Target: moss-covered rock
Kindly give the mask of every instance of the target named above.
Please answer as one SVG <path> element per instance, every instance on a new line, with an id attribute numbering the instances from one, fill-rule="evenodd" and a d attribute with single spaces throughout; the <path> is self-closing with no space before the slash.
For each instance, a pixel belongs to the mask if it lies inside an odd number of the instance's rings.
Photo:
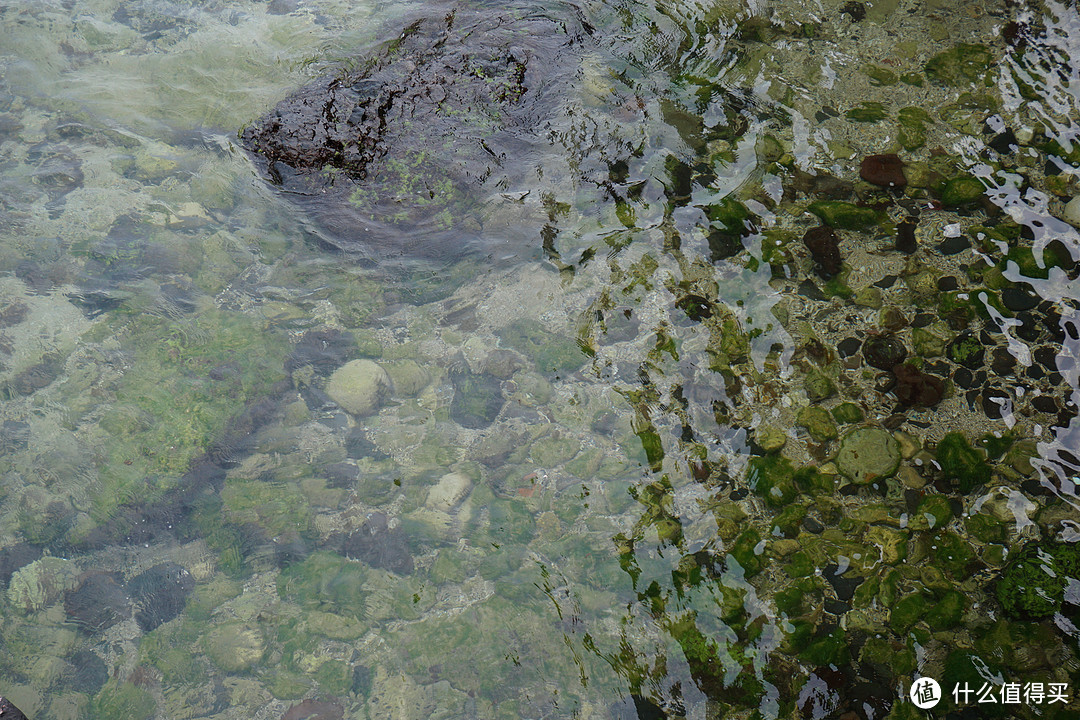
<path id="1" fill-rule="evenodd" d="M 915 529 L 939 529 L 947 525 L 953 516 L 952 510 L 949 500 L 944 495 L 934 494 L 925 496 L 921 501 L 912 517 L 911 526 Z"/>
<path id="2" fill-rule="evenodd" d="M 351 361 L 335 371 L 327 382 L 326 393 L 345 410 L 354 415 L 361 416 L 370 415 L 377 411 L 390 395 L 392 383 L 389 376 L 383 368 L 371 360 L 361 359 Z"/>
<path id="3" fill-rule="evenodd" d="M 994 57 L 986 46 L 974 44 L 960 44 L 936 55 L 928 61 L 924 69 L 926 76 L 936 83 L 954 87 L 969 85 L 986 78 Z"/>
<path id="4" fill-rule="evenodd" d="M 959 491 L 966 494 L 976 487 L 990 481 L 991 471 L 981 453 L 970 445 L 965 436 L 958 432 L 952 432 L 945 435 L 937 446 L 936 457 L 945 478 L 954 481 Z"/>
<path id="5" fill-rule="evenodd" d="M 922 593 L 916 592 L 902 598 L 892 607 L 889 617 L 889 625 L 897 632 L 904 633 L 913 625 L 926 614 L 929 607 L 929 601 Z"/>
<path id="6" fill-rule="evenodd" d="M 808 406 L 800 411 L 797 418 L 797 423 L 807 431 L 813 439 L 819 442 L 836 439 L 838 436 L 836 427 L 829 412 L 817 406 Z"/>
<path id="7" fill-rule="evenodd" d="M 856 404 L 849 402 L 844 402 L 832 408 L 831 413 L 835 421 L 839 424 L 849 424 L 859 422 L 865 418 L 862 409 Z"/>
<path id="8" fill-rule="evenodd" d="M 892 476 L 898 468 L 901 457 L 898 443 L 886 429 L 874 427 L 862 427 L 849 432 L 843 439 L 835 462 L 841 473 L 857 484 L 865 484 Z"/>
<path id="9" fill-rule="evenodd" d="M 1073 614 L 1079 609 L 1074 601 L 1063 607 L 1066 587 L 1080 579 L 1080 545 L 1064 543 L 1029 543 L 1013 556 L 995 584 L 994 592 L 1006 615 L 1011 618 L 1022 620 L 1036 620 L 1047 617 L 1064 610 Z"/>
<path id="10" fill-rule="evenodd" d="M 836 388 L 831 378 L 818 368 L 812 368 L 805 378 L 803 384 L 807 395 L 810 400 L 815 402 L 826 399 L 835 394 Z"/>
<path id="11" fill-rule="evenodd" d="M 765 563 L 758 549 L 761 539 L 760 533 L 755 528 L 749 528 L 737 537 L 730 550 L 731 557 L 743 568 L 744 576 L 748 578 L 759 573 Z"/>
<path id="12" fill-rule="evenodd" d="M 229 673 L 241 672 L 250 668 L 262 659 L 265 652 L 265 642 L 259 629 L 241 622 L 231 622 L 216 627 L 203 638 L 203 647 L 209 658 L 222 670 Z"/>
<path id="13" fill-rule="evenodd" d="M 749 464 L 747 474 L 747 482 L 754 490 L 758 494 L 763 497 L 767 505 L 779 507 L 789 504 L 795 497 L 797 492 L 794 482 L 794 469 L 789 460 L 780 455 L 770 455 L 752 458 Z"/>
<path id="14" fill-rule="evenodd" d="M 95 697 L 91 704 L 93 717 L 100 720 L 146 720 L 155 714 L 157 707 L 152 695 L 147 691 L 131 683 L 120 683 L 112 679 Z"/>
<path id="15" fill-rule="evenodd" d="M 926 619 L 931 628 L 935 630 L 942 630 L 952 628 L 959 624 L 966 605 L 965 596 L 959 592 L 951 590 L 945 592 L 941 598 L 926 614 Z"/>
<path id="16" fill-rule="evenodd" d="M 879 212 L 871 208 L 859 207 L 850 203 L 839 201 L 822 200 L 811 203 L 808 209 L 812 213 L 818 216 L 825 224 L 835 228 L 851 230 L 867 229 L 878 223 L 880 217 Z"/>
<path id="17" fill-rule="evenodd" d="M 504 328 L 498 333 L 502 341 L 512 348 L 533 359 L 540 371 L 546 373 L 560 373 L 579 368 L 586 361 L 586 356 L 576 341 L 570 338 L 550 332 L 537 321 L 530 319 L 523 319 L 514 322 Z"/>
<path id="18" fill-rule="evenodd" d="M 877 122 L 884 119 L 888 114 L 883 104 L 875 101 L 864 101 L 857 107 L 853 108 L 846 113 L 846 117 L 850 120 L 857 122 Z"/>
<path id="19" fill-rule="evenodd" d="M 973 176 L 965 175 L 949 179 L 945 184 L 940 193 L 941 202 L 946 207 L 963 207 L 977 202 L 983 195 L 986 189 L 982 182 Z"/>
<path id="20" fill-rule="evenodd" d="M 915 150 L 925 145 L 927 135 L 926 126 L 932 123 L 932 119 L 926 111 L 918 107 L 904 107 L 898 113 L 898 138 L 902 146 L 907 150 Z M 909 175 L 905 169 L 905 177 Z"/>

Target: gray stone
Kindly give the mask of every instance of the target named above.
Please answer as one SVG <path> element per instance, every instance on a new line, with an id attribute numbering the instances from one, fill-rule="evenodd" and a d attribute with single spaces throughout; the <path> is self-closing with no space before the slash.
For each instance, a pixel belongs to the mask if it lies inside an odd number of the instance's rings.
<path id="1" fill-rule="evenodd" d="M 385 370 L 373 361 L 362 359 L 349 362 L 334 372 L 327 383 L 326 392 L 338 405 L 354 415 L 363 416 L 372 414 L 384 403 L 390 391 L 391 381 Z"/>
<path id="2" fill-rule="evenodd" d="M 836 462 L 841 473 L 857 484 L 867 484 L 875 480 L 892 476 L 898 468 L 901 457 L 899 444 L 886 429 L 874 427 L 863 427 L 852 431 L 843 438 Z"/>

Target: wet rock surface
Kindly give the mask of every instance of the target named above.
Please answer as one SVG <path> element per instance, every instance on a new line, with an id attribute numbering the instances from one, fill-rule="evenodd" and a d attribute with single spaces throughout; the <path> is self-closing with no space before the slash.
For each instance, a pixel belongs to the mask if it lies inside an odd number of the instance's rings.
<path id="1" fill-rule="evenodd" d="M 139 609 L 135 612 L 135 618 L 143 632 L 149 632 L 162 624 L 175 618 L 182 612 L 188 596 L 194 588 L 195 582 L 188 571 L 183 567 L 175 563 L 162 563 L 151 568 L 132 579 L 127 585 L 127 591 Z"/>
<path id="2" fill-rule="evenodd" d="M 341 250 L 379 256 L 454 257 L 469 251 L 468 242 L 461 239 L 463 229 L 480 227 L 474 213 L 490 187 L 512 192 L 524 169 L 516 159 L 547 143 L 541 131 L 560 106 L 559 90 L 575 68 L 574 60 L 588 39 L 588 26 L 555 6 L 552 18 L 505 8 L 494 11 L 454 10 L 444 16 L 418 19 L 371 56 L 297 91 L 257 122 L 241 131 L 240 140 L 269 180 L 313 216 L 329 245 Z M 446 243 L 453 234 L 456 247 Z"/>
<path id="3" fill-rule="evenodd" d="M 122 585 L 122 575 L 114 572 L 90 571 L 80 576 L 77 587 L 65 595 L 64 608 L 69 619 L 89 633 L 96 633 L 108 628 L 120 621 L 131 617 L 130 598 Z"/>
<path id="4" fill-rule="evenodd" d="M 388 517 L 384 513 L 378 512 L 370 515 L 360 528 L 346 537 L 343 544 L 343 552 L 346 557 L 363 561 L 374 567 L 400 574 L 408 574 L 414 570 L 414 561 L 408 546 L 408 535 L 399 527 L 390 528 Z"/>

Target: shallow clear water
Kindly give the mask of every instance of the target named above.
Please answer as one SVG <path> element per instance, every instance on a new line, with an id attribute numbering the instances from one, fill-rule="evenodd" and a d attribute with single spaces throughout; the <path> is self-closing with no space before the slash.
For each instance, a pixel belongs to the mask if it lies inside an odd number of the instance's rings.
<path id="1" fill-rule="evenodd" d="M 1080 210 L 1080 19 L 1074 6 L 908 2 L 507 4 L 66 0 L 0 3 L 0 693 L 32 718 L 917 718 L 908 688 L 921 676 L 941 682 L 940 717 L 1075 717 L 1080 709 L 1080 515 L 1077 511 Z M 384 157 L 377 198 L 354 194 L 377 229 L 340 254 L 341 219 L 271 184 L 237 137 L 303 85 L 394 51 L 406 27 L 456 14 L 585 28 L 545 63 L 550 44 L 521 40 L 526 91 L 545 88 L 531 121 L 445 109 L 437 147 L 393 147 Z M 951 691 L 1014 684 L 1029 694 L 994 707 Z M 443 174 L 457 178 L 466 202 L 426 216 Z M 1033 682 L 1062 698 L 1031 696 Z"/>

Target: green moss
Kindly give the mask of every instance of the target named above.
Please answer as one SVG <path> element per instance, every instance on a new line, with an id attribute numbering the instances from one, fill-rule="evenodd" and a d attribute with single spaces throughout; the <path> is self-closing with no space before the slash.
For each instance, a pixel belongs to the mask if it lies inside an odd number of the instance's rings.
<path id="1" fill-rule="evenodd" d="M 850 662 L 850 650 L 843 630 L 837 629 L 828 635 L 812 642 L 799 654 L 800 658 L 814 666 L 832 665 L 837 666 L 843 666 Z"/>
<path id="2" fill-rule="evenodd" d="M 856 404 L 849 402 L 844 402 L 831 409 L 831 413 L 835 421 L 840 424 L 849 424 L 859 422 L 865 418 L 862 409 Z"/>
<path id="3" fill-rule="evenodd" d="M 344 696 L 349 692 L 352 680 L 352 672 L 350 666 L 344 662 L 337 660 L 329 660 L 320 664 L 314 674 L 314 678 L 318 684 L 321 690 L 332 695 Z"/>
<path id="4" fill-rule="evenodd" d="M 108 409 L 100 424 L 111 436 L 105 446 L 108 458 L 100 472 L 101 490 L 95 498 L 95 510 L 99 517 L 109 517 L 120 500 L 140 495 L 139 485 L 149 476 L 179 478 L 194 458 L 225 433 L 226 427 L 248 400 L 266 394 L 272 384 L 283 377 L 282 367 L 287 345 L 243 316 L 211 308 L 192 319 L 176 321 L 143 313 L 131 319 L 124 332 L 122 342 L 130 348 L 134 362 L 123 374 L 116 391 L 116 403 Z M 218 374 L 211 371 L 225 367 L 229 371 Z"/>
<path id="5" fill-rule="evenodd" d="M 862 663 L 873 663 L 887 668 L 896 675 L 906 675 L 914 671 L 916 664 L 915 654 L 898 642 L 882 637 L 872 637 L 867 640 L 861 649 L 859 658 Z"/>
<path id="6" fill-rule="evenodd" d="M 959 490 L 966 494 L 976 487 L 990 481 L 991 471 L 980 453 L 970 445 L 962 433 L 952 432 L 945 435 L 938 444 L 936 452 L 936 459 L 941 468 L 945 478 L 955 480 Z"/>
<path id="7" fill-rule="evenodd" d="M 908 72 L 910 73 L 905 73 L 900 76 L 900 81 L 906 84 L 916 87 L 923 87 L 924 83 L 924 78 L 922 74 L 917 72 Z"/>
<path id="8" fill-rule="evenodd" d="M 114 678 L 106 684 L 92 701 L 91 706 L 95 720 L 146 720 L 155 714 L 157 707 L 151 693 L 131 683 L 118 683 Z"/>
<path id="9" fill-rule="evenodd" d="M 922 593 L 912 593 L 900 599 L 890 611 L 889 624 L 894 630 L 900 633 L 904 633 L 921 618 L 927 613 L 929 603 Z"/>
<path id="10" fill-rule="evenodd" d="M 1048 617 L 1061 610 L 1065 589 L 1071 579 L 1080 579 L 1080 546 L 1072 544 L 1044 542 L 1039 544 L 1029 543 L 1013 556 L 997 581 L 995 588 L 995 594 L 1006 615 L 1011 618 L 1023 620 L 1035 620 Z"/>
<path id="11" fill-rule="evenodd" d="M 1018 245 L 1010 248 L 1005 260 L 1016 264 L 1020 274 L 1026 278 L 1047 279 L 1049 275 L 1049 269 L 1053 267 L 1060 267 L 1063 263 L 1056 253 L 1047 251 L 1041 253 L 1042 268 L 1039 260 L 1035 256 L 1032 248 L 1026 246 Z"/>
<path id="12" fill-rule="evenodd" d="M 787 507 L 778 514 L 774 520 L 772 526 L 771 531 L 774 536 L 778 532 L 785 537 L 790 538 L 796 537 L 799 533 L 799 528 L 802 521 L 806 515 L 806 508 L 801 505 L 795 504 Z"/>
<path id="13" fill-rule="evenodd" d="M 786 614 L 791 618 L 797 617 L 813 610 L 815 604 L 820 602 L 821 598 L 820 588 L 813 578 L 805 578 L 776 593 L 774 601 L 778 610 Z"/>
<path id="14" fill-rule="evenodd" d="M 780 507 L 788 504 L 794 499 L 797 493 L 793 480 L 794 469 L 789 460 L 780 455 L 769 455 L 761 457 L 753 457 L 749 464 L 747 474 L 747 483 L 756 493 L 763 497 L 766 503 L 773 507 Z"/>
<path id="15" fill-rule="evenodd" d="M 278 593 L 282 598 L 296 603 L 303 608 L 322 610 L 355 618 L 362 619 L 366 614 L 364 585 L 366 578 L 366 573 L 363 565 L 330 552 L 316 552 L 302 562 L 291 565 L 282 571 L 277 580 Z"/>
<path id="16" fill-rule="evenodd" d="M 529 319 L 521 319 L 502 329 L 498 334 L 503 342 L 534 360 L 540 371 L 557 373 L 579 368 L 587 358 L 575 340 L 549 332 L 539 322 Z"/>
<path id="17" fill-rule="evenodd" d="M 223 504 L 223 515 L 228 521 L 237 525 L 249 524 L 262 528 L 270 538 L 289 533 L 307 533 L 311 527 L 311 511 L 303 494 L 291 484 L 260 481 L 229 480 L 221 492 Z"/>
<path id="18" fill-rule="evenodd" d="M 746 230 L 745 223 L 751 216 L 749 209 L 742 203 L 730 196 L 726 196 L 719 201 L 706 207 L 706 213 L 713 224 L 731 233 L 741 236 Z"/>
<path id="19" fill-rule="evenodd" d="M 950 531 L 942 531 L 935 534 L 933 541 L 935 566 L 947 571 L 959 580 L 969 577 L 968 569 L 975 555 L 968 543 L 958 535 Z"/>
<path id="20" fill-rule="evenodd" d="M 755 551 L 761 540 L 761 535 L 755 528 L 749 528 L 737 537 L 730 550 L 731 557 L 743 568 L 745 577 L 749 578 L 759 573 L 763 566 L 763 559 Z"/>
<path id="21" fill-rule="evenodd" d="M 891 70 L 878 66 L 866 65 L 862 67 L 862 72 L 868 76 L 872 85 L 879 86 L 891 86 L 896 84 L 899 80 L 897 74 Z"/>
<path id="22" fill-rule="evenodd" d="M 927 77 L 936 83 L 955 87 L 967 85 L 989 78 L 988 72 L 993 61 L 993 56 L 988 48 L 982 45 L 968 44 L 960 44 L 936 55 L 928 61 L 924 69 Z"/>
<path id="23" fill-rule="evenodd" d="M 931 116 L 922 109 L 914 106 L 902 108 L 898 113 L 898 138 L 902 146 L 908 150 L 914 150 L 925 145 L 927 134 L 926 126 L 932 122 Z"/>
<path id="24" fill-rule="evenodd" d="M 811 203 L 808 208 L 810 212 L 816 215 L 826 224 L 835 228 L 851 230 L 867 229 L 877 224 L 881 218 L 879 212 L 871 208 L 861 207 L 846 202 L 822 200 Z"/>
<path id="25" fill-rule="evenodd" d="M 941 202 L 946 207 L 960 207 L 970 205 L 978 201 L 984 195 L 985 187 L 980 180 L 972 176 L 965 175 L 953 178 L 946 182 L 940 193 Z"/>
<path id="26" fill-rule="evenodd" d="M 205 678 L 205 670 L 195 658 L 188 647 L 195 638 L 196 631 L 177 632 L 176 623 L 162 626 L 143 637 L 139 645 L 139 660 L 157 668 L 166 682 L 173 684 L 195 683 Z"/>
<path id="27" fill-rule="evenodd" d="M 880 577 L 875 575 L 868 578 L 857 587 L 852 598 L 852 607 L 858 609 L 862 609 L 870 607 L 878 593 L 880 585 Z"/>
<path id="28" fill-rule="evenodd" d="M 980 513 L 966 518 L 965 526 L 969 534 L 982 543 L 1000 543 L 1005 541 L 1005 529 L 1003 524 L 995 518 L 989 515 Z"/>
<path id="29" fill-rule="evenodd" d="M 876 122 L 885 118 L 887 114 L 885 107 L 882 103 L 871 101 L 864 101 L 857 107 L 850 110 L 846 113 L 846 117 L 852 121 L 861 122 Z"/>
<path id="30" fill-rule="evenodd" d="M 951 519 L 953 515 L 951 506 L 948 499 L 944 496 L 939 494 L 932 494 L 924 497 L 915 511 L 912 526 L 917 529 L 928 528 L 942 529 Z"/>
<path id="31" fill-rule="evenodd" d="M 792 554 L 789 558 L 789 563 L 783 567 L 784 571 L 789 577 L 796 578 L 806 577 L 815 573 L 815 565 L 810 555 L 805 552 L 800 551 Z"/>
<path id="32" fill-rule="evenodd" d="M 813 439 L 819 442 L 836 439 L 838 435 L 836 427 L 830 413 L 822 408 L 815 406 L 807 406 L 800 411 L 797 418 L 798 425 L 806 429 Z"/>
<path id="33" fill-rule="evenodd" d="M 959 592 L 950 590 L 944 593 L 940 600 L 927 612 L 926 619 L 931 628 L 935 630 L 942 630 L 952 628 L 959 624 L 966 605 L 964 595 Z"/>
<path id="34" fill-rule="evenodd" d="M 792 478 L 794 485 L 799 491 L 814 495 L 831 495 L 835 489 L 835 477 L 831 475 L 820 473 L 814 466 L 806 466 L 796 471 Z"/>
<path id="35" fill-rule="evenodd" d="M 1000 436 L 990 433 L 985 434 L 978 440 L 978 445 L 986 451 L 989 460 L 996 460 L 1002 456 L 1012 446 L 1016 439 L 1012 432 L 1007 432 Z"/>

